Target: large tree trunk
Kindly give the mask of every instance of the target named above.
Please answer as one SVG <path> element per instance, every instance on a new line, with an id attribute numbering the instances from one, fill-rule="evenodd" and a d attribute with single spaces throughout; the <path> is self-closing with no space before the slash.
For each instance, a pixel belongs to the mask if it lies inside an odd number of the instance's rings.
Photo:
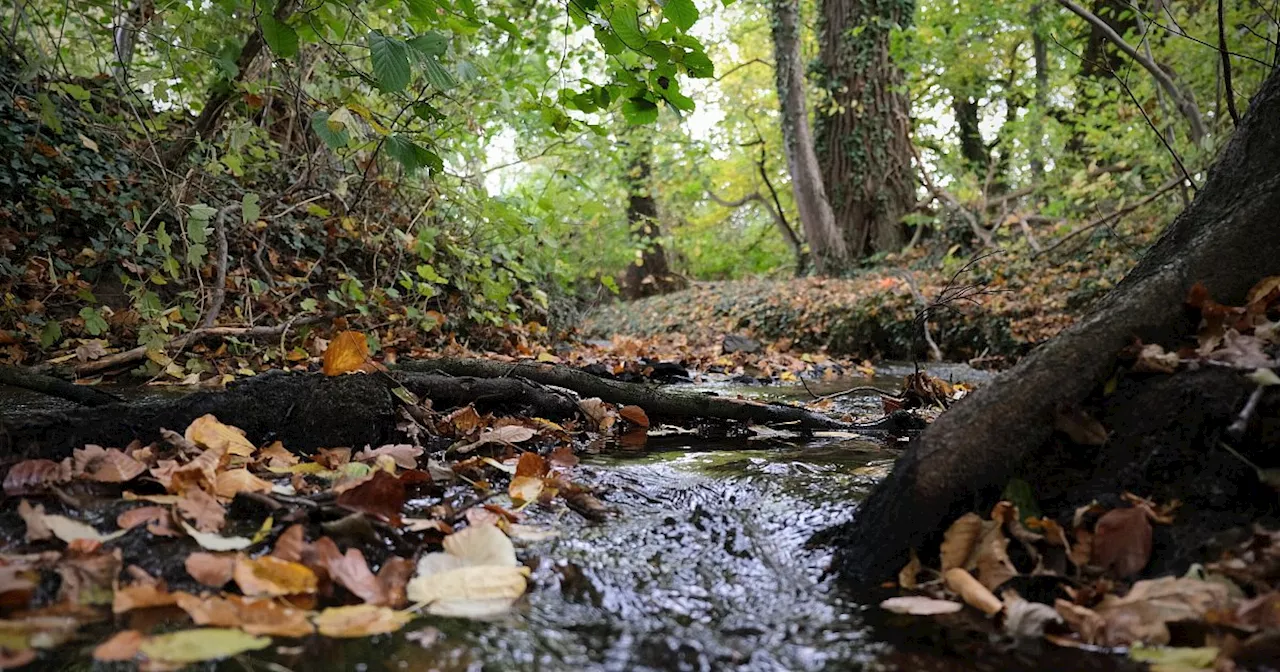
<path id="1" fill-rule="evenodd" d="M 794 199 L 816 271 L 820 274 L 836 273 L 843 269 L 849 257 L 844 239 L 837 227 L 834 215 L 825 190 L 810 128 L 805 100 L 805 84 L 800 45 L 798 0 L 772 0 L 772 26 L 776 66 L 775 71 L 785 152 L 789 168 Z"/>
<path id="2" fill-rule="evenodd" d="M 1058 406 L 1078 404 L 1113 373 L 1116 354 L 1136 337 L 1145 342 L 1169 342 L 1195 330 L 1183 303 L 1194 283 L 1203 283 L 1214 298 L 1238 306 L 1252 284 L 1263 277 L 1280 274 L 1280 231 L 1276 229 L 1275 213 L 1280 211 L 1280 111 L 1280 71 L 1275 71 L 1265 82 L 1193 204 L 1175 220 L 1132 272 L 1084 319 L 1026 357 L 1017 366 L 981 388 L 940 417 L 899 459 L 892 474 L 873 491 L 843 535 L 837 563 L 845 576 L 862 585 L 889 579 L 907 562 L 909 549 L 925 547 L 948 521 L 997 497 L 1016 469 L 1045 457 Z"/>
<path id="3" fill-rule="evenodd" d="M 635 149 L 628 169 L 627 184 L 629 193 L 627 215 L 631 240 L 636 249 L 636 259 L 626 269 L 623 285 L 624 296 L 629 299 L 636 299 L 667 292 L 677 287 L 677 283 L 669 268 L 665 252 L 660 240 L 657 204 L 652 194 L 651 163 L 652 142 L 646 137 Z"/>
<path id="4" fill-rule="evenodd" d="M 915 3 L 910 0 L 821 0 L 820 58 L 821 84 L 828 92 L 833 108 L 816 117 L 816 145 L 824 182 L 837 225 L 842 231 L 850 256 L 856 258 L 875 252 L 899 250 L 905 242 L 905 231 L 900 218 L 913 207 L 915 199 L 910 142 L 910 106 L 902 85 L 902 74 L 890 57 L 889 43 L 892 26 L 910 23 Z"/>

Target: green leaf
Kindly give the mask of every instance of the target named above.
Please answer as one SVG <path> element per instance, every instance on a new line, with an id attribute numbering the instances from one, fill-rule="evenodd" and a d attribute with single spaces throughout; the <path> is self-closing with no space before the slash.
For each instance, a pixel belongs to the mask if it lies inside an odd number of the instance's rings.
<path id="1" fill-rule="evenodd" d="M 701 15 L 693 0 L 668 0 L 662 10 L 663 16 L 673 23 L 682 31 L 688 31 Z"/>
<path id="2" fill-rule="evenodd" d="M 447 119 L 446 115 L 442 113 L 435 107 L 427 103 L 418 103 L 413 106 L 414 114 L 420 119 L 427 122 L 440 121 Z"/>
<path id="3" fill-rule="evenodd" d="M 281 58 L 292 58 L 298 53 L 299 45 L 299 38 L 297 32 L 286 23 L 278 21 L 271 14 L 263 13 L 259 18 L 259 24 L 264 39 L 271 51 Z"/>
<path id="4" fill-rule="evenodd" d="M 475 20 L 477 16 L 476 7 L 474 0 L 456 0 L 458 8 L 470 19 Z"/>
<path id="5" fill-rule="evenodd" d="M 374 75 L 380 90 L 390 93 L 402 90 L 409 84 L 411 74 L 408 59 L 408 52 L 404 43 L 399 40 L 385 36 L 378 29 L 369 33 L 367 40 L 370 49 Z"/>
<path id="6" fill-rule="evenodd" d="M 640 125 L 652 123 L 658 119 L 659 110 L 657 104 L 641 97 L 632 97 L 623 102 L 622 109 L 623 115 L 630 124 L 636 125 Z"/>
<path id="7" fill-rule="evenodd" d="M 691 77 L 700 78 L 709 78 L 714 76 L 714 65 L 708 56 L 701 51 L 694 50 L 685 55 L 682 63 Z"/>
<path id="8" fill-rule="evenodd" d="M 452 88 L 458 84 L 457 80 L 443 66 L 434 56 L 424 56 L 422 59 L 424 73 L 428 82 L 433 86 L 443 91 Z"/>
<path id="9" fill-rule="evenodd" d="M 417 19 L 424 22 L 431 22 L 436 20 L 437 16 L 435 3 L 430 0 L 407 0 L 407 5 L 412 16 Z"/>
<path id="10" fill-rule="evenodd" d="M 245 225 L 252 225 L 256 223 L 261 213 L 260 202 L 260 198 L 258 194 L 254 193 L 245 193 L 242 199 L 241 208 L 242 220 Z"/>
<path id="11" fill-rule="evenodd" d="M 445 54 L 450 41 L 450 37 L 436 31 L 429 31 L 415 37 L 408 41 L 408 45 L 424 55 L 437 57 Z"/>
<path id="12" fill-rule="evenodd" d="M 594 28 L 595 38 L 607 55 L 616 55 L 622 52 L 624 48 L 622 41 L 611 31 L 598 26 Z"/>
<path id="13" fill-rule="evenodd" d="M 40 334 L 39 339 L 40 347 L 46 349 L 62 339 L 62 330 L 59 322 L 54 319 L 46 323 Z"/>
<path id="14" fill-rule="evenodd" d="M 385 147 L 387 154 L 401 164 L 409 174 L 425 166 L 435 173 L 443 170 L 443 163 L 439 156 L 402 135 L 396 134 L 388 137 Z"/>
<path id="15" fill-rule="evenodd" d="M 648 42 L 639 24 L 638 12 L 634 0 L 622 0 L 615 3 L 609 18 L 609 23 L 614 35 L 627 47 L 638 50 L 642 49 Z"/>
<path id="16" fill-rule="evenodd" d="M 317 111 L 312 115 L 311 124 L 313 129 L 329 148 L 335 150 L 346 146 L 349 139 L 349 134 L 343 124 L 330 121 L 330 114 L 325 111 Z"/>
<path id="17" fill-rule="evenodd" d="M 78 314 L 83 320 L 86 331 L 93 336 L 98 336 L 105 333 L 109 330 L 109 326 L 98 310 L 94 308 L 86 306 L 81 309 Z"/>

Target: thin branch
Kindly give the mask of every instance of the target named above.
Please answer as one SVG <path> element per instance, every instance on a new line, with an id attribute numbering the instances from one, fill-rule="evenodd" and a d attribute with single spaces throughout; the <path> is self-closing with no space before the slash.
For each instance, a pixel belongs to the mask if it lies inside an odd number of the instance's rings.
<path id="1" fill-rule="evenodd" d="M 1183 184 L 1184 177 L 1176 177 L 1160 187 L 1154 192 L 1132 204 L 1119 209 L 1107 215 L 1098 218 L 1065 235 L 1032 257 L 1034 258 L 1058 248 L 1068 240 L 1093 229 L 1107 224 L 1155 200 L 1166 193 Z"/>
<path id="2" fill-rule="evenodd" d="M 1222 72 L 1227 108 L 1234 125 L 1238 126 L 1240 122 L 1240 117 L 1236 107 L 1232 79 L 1232 70 L 1225 29 L 1225 12 L 1223 0 L 1218 0 L 1217 5 L 1218 38 L 1219 40 L 1218 47 L 1222 63 Z"/>

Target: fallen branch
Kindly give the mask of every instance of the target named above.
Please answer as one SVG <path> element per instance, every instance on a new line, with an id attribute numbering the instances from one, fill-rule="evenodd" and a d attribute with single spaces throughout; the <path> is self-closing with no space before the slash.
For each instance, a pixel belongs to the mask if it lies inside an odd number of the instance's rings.
<path id="1" fill-rule="evenodd" d="M 92 387 L 77 385 L 68 381 L 15 367 L 0 366 L 0 384 L 31 390 L 43 394 L 68 400 L 84 406 L 99 406 L 120 401 L 115 396 Z"/>
<path id="2" fill-rule="evenodd" d="M 269 338 L 281 336 L 294 326 L 300 326 L 321 321 L 325 316 L 311 316 L 290 320 L 284 324 L 268 327 L 220 327 L 200 328 L 175 338 L 164 346 L 163 351 L 181 350 L 205 339 L 231 337 L 256 338 Z M 148 346 L 139 346 L 132 349 L 80 364 L 74 370 L 77 376 L 90 376 L 131 365 L 141 361 L 147 357 Z"/>
<path id="3" fill-rule="evenodd" d="M 769 424 L 787 424 L 801 429 L 840 430 L 881 430 L 892 426 L 887 420 L 866 424 L 848 423 L 796 406 L 778 403 L 767 403 L 670 388 L 609 380 L 567 366 L 530 362 L 513 363 L 476 359 L 441 359 L 404 362 L 396 367 L 400 370 L 489 378 L 520 377 L 537 383 L 570 389 L 585 397 L 597 397 L 609 403 L 639 406 L 653 417 L 686 419 L 707 418 Z"/>

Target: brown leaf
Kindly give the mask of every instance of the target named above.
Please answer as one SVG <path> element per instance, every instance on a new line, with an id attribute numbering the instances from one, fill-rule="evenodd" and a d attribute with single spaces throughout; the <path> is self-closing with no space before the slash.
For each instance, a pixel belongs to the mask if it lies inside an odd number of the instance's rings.
<path id="1" fill-rule="evenodd" d="M 555 448 L 548 457 L 548 461 L 552 464 L 564 468 L 570 468 L 579 464 L 579 459 L 574 453 L 572 446 L 564 444 Z"/>
<path id="2" fill-rule="evenodd" d="M 300 461 L 299 457 L 286 449 L 280 441 L 275 441 L 260 450 L 256 454 L 256 463 L 264 465 L 269 468 L 286 468 L 298 464 Z"/>
<path id="3" fill-rule="evenodd" d="M 1007 553 L 1008 540 L 997 527 L 989 534 L 984 537 L 977 551 L 975 562 L 978 580 L 987 588 L 993 591 L 1008 580 L 1018 574 Z"/>
<path id="4" fill-rule="evenodd" d="M 381 585 L 384 596 L 384 606 L 396 608 L 401 608 L 407 603 L 406 590 L 406 584 L 415 572 L 416 567 L 413 561 L 397 556 L 392 556 L 384 562 L 377 575 L 378 580 Z"/>
<path id="5" fill-rule="evenodd" d="M 587 418 L 593 430 L 600 431 L 606 431 L 611 428 L 616 421 L 617 416 L 610 406 L 598 398 L 581 399 L 578 403 L 579 408 Z"/>
<path id="6" fill-rule="evenodd" d="M 3 491 L 6 496 L 19 496 L 43 493 L 52 485 L 68 481 L 71 477 L 69 464 L 65 462 L 61 463 L 46 459 L 32 459 L 21 461 L 11 467 L 3 480 Z"/>
<path id="7" fill-rule="evenodd" d="M 397 631 L 413 618 L 412 614 L 370 604 L 327 608 L 314 618 L 314 622 L 320 633 L 328 637 L 343 638 L 364 637 Z"/>
<path id="8" fill-rule="evenodd" d="M 519 425 L 506 425 L 483 432 L 477 440 L 471 443 L 460 446 L 455 451 L 459 453 L 467 453 L 479 447 L 489 444 L 509 445 L 527 441 L 538 435 L 535 430 Z"/>
<path id="9" fill-rule="evenodd" d="M 117 525 L 122 529 L 128 529 L 145 524 L 149 533 L 158 536 L 179 537 L 183 535 L 171 525 L 172 517 L 169 509 L 161 506 L 145 506 L 130 509 L 121 513 L 117 518 Z"/>
<path id="10" fill-rule="evenodd" d="M 197 625 L 238 628 L 250 634 L 289 637 L 305 637 L 314 633 L 314 628 L 309 619 L 309 613 L 302 609 L 293 608 L 271 598 L 248 598 L 234 595 L 199 597 L 179 592 L 176 602 L 192 619 Z"/>
<path id="11" fill-rule="evenodd" d="M 944 534 L 944 540 L 940 546 L 941 568 L 943 572 L 956 567 L 966 567 L 972 554 L 984 532 L 986 523 L 980 516 L 971 512 L 962 516 L 951 524 Z"/>
<path id="12" fill-rule="evenodd" d="M 1135 372 L 1164 373 L 1174 373 L 1180 364 L 1180 359 L 1177 353 L 1166 352 L 1159 344 L 1145 344 L 1141 349 L 1133 367 Z"/>
<path id="13" fill-rule="evenodd" d="M 185 439 L 207 450 L 213 450 L 228 454 L 247 457 L 253 455 L 256 448 L 245 436 L 244 430 L 224 424 L 211 414 L 206 414 L 193 421 L 187 428 L 184 434 Z"/>
<path id="14" fill-rule="evenodd" d="M 910 551 L 910 558 L 908 563 L 898 572 L 898 584 L 900 588 L 911 590 L 915 589 L 918 585 L 918 576 L 922 568 L 922 564 L 917 555 L 913 547 Z"/>
<path id="15" fill-rule="evenodd" d="M 1063 599 L 1056 599 L 1054 605 L 1055 609 L 1069 627 L 1081 636 L 1086 644 L 1097 644 L 1102 641 L 1106 626 L 1105 620 L 1093 610 L 1072 603 Z"/>
<path id="16" fill-rule="evenodd" d="M 105 449 L 100 446 L 90 444 L 81 449 L 73 450 L 73 475 L 100 482 L 121 483 L 131 480 L 146 471 L 146 466 L 115 448 Z"/>
<path id="17" fill-rule="evenodd" d="M 451 413 L 444 418 L 444 422 L 449 424 L 453 428 L 456 435 L 460 437 L 468 435 L 483 426 L 482 420 L 476 411 L 473 406 L 468 405 Z"/>
<path id="18" fill-rule="evenodd" d="M 370 569 L 361 551 L 355 548 L 349 548 L 344 555 L 329 559 L 328 570 L 333 581 L 344 587 L 365 602 L 370 604 L 385 605 L 387 597 L 380 582 Z"/>
<path id="19" fill-rule="evenodd" d="M 118 587 L 115 591 L 112 606 L 113 613 L 118 614 L 125 613 L 134 609 L 174 605 L 176 601 L 175 595 L 169 592 L 164 583 L 147 582 L 149 583 L 137 583 Z"/>
<path id="20" fill-rule="evenodd" d="M 217 473 L 214 490 L 217 496 L 228 500 L 234 498 L 237 493 L 244 492 L 270 493 L 273 487 L 272 483 L 254 475 L 246 469 L 231 469 Z"/>
<path id="21" fill-rule="evenodd" d="M 401 469 L 414 469 L 417 465 L 417 459 L 425 450 L 421 447 L 405 444 L 397 444 L 393 445 L 385 445 L 375 449 L 366 448 L 355 456 L 355 460 L 365 462 L 374 462 L 378 457 L 383 455 L 390 456 Z"/>
<path id="22" fill-rule="evenodd" d="M 1167 645 L 1171 639 L 1167 624 L 1172 622 L 1201 620 L 1209 610 L 1229 610 L 1229 595 L 1227 587 L 1222 583 L 1183 578 L 1166 577 L 1161 579 L 1137 582 L 1123 598 L 1108 594 L 1094 610 L 1107 623 L 1101 643 L 1108 646 L 1127 646 L 1140 642 L 1147 645 Z"/>
<path id="23" fill-rule="evenodd" d="M 232 580 L 236 559 L 236 554 L 222 553 L 193 552 L 185 560 L 185 568 L 188 574 L 201 584 L 215 588 L 220 588 Z"/>
<path id="24" fill-rule="evenodd" d="M 370 362 L 370 353 L 367 339 L 364 334 L 356 331 L 343 331 L 338 333 L 330 343 L 323 356 L 323 373 L 327 376 L 334 376 L 356 371 L 368 370 L 367 366 Z"/>
<path id="25" fill-rule="evenodd" d="M 1124 578 L 1137 574 L 1149 563 L 1152 550 L 1152 528 L 1146 512 L 1140 506 L 1111 510 L 1099 518 L 1095 526 L 1092 543 L 1091 564 L 1112 572 L 1119 578 Z"/>
<path id="26" fill-rule="evenodd" d="M 197 529 L 204 532 L 217 532 L 224 526 L 226 512 L 222 505 L 210 494 L 200 489 L 189 489 L 181 496 L 176 505 L 179 512 L 192 521 Z"/>
<path id="27" fill-rule="evenodd" d="M 303 554 L 307 546 L 304 536 L 304 527 L 299 524 L 294 524 L 285 530 L 277 539 L 271 555 L 281 559 L 293 562 L 301 562 Z"/>
<path id="28" fill-rule="evenodd" d="M 376 517 L 395 526 L 399 526 L 401 521 L 401 511 L 406 500 L 406 492 L 404 482 L 383 470 L 376 470 L 368 480 L 338 495 L 335 504 L 349 510 L 365 513 Z"/>
<path id="29" fill-rule="evenodd" d="M 118 578 L 122 564 L 122 553 L 120 549 L 115 549 L 109 553 L 101 552 L 86 554 L 68 553 L 55 569 L 62 581 L 58 591 L 58 598 L 70 604 L 79 605 L 110 605 L 113 600 L 113 587 Z"/>
<path id="30" fill-rule="evenodd" d="M 233 571 L 233 579 L 246 596 L 278 596 L 312 594 L 316 592 L 318 585 L 317 575 L 304 564 L 287 561 L 271 556 L 263 556 L 259 558 L 249 558 L 240 554 L 236 559 Z"/>
<path id="31" fill-rule="evenodd" d="M 211 448 L 205 450 L 185 465 L 178 466 L 172 469 L 168 487 L 169 491 L 180 494 L 192 489 L 212 490 L 216 484 L 218 471 L 226 463 L 227 455 L 221 448 Z M 160 461 L 160 469 L 165 468 L 165 461 Z"/>
<path id="32" fill-rule="evenodd" d="M 638 426 L 646 428 L 650 426 L 650 420 L 642 407 L 631 405 L 627 405 L 619 408 L 618 413 L 621 417 Z"/>
<path id="33" fill-rule="evenodd" d="M 145 637 L 142 633 L 135 630 L 126 630 L 117 633 L 107 640 L 98 645 L 93 651 L 92 656 L 95 660 L 102 662 L 123 662 L 132 661 L 137 655 L 141 644 Z"/>

